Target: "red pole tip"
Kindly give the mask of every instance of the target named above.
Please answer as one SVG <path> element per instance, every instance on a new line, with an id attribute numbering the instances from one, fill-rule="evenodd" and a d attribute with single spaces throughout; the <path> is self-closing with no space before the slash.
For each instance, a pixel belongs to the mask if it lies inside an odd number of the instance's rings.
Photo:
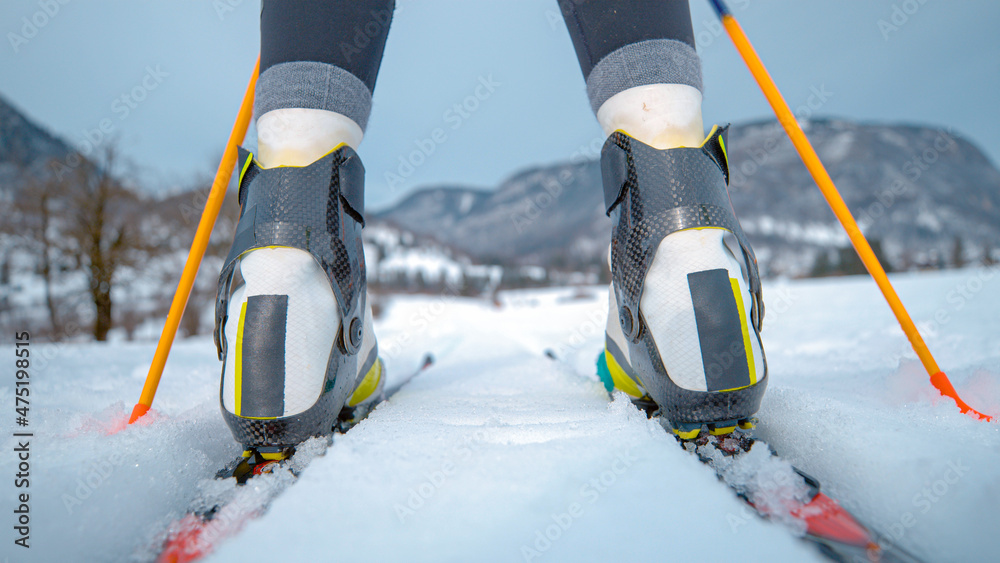
<path id="1" fill-rule="evenodd" d="M 137 403 L 134 408 L 132 412 L 129 420 L 129 424 L 133 423 L 143 416 L 150 410 L 150 406 L 141 403 Z"/>
<path id="2" fill-rule="evenodd" d="M 930 377 L 932 385 L 940 391 L 942 395 L 952 398 L 956 403 L 962 413 L 970 414 L 970 416 L 976 416 L 980 419 L 986 421 L 991 421 L 992 417 L 982 413 L 972 408 L 960 398 L 949 379 L 943 371 L 939 371 Z"/>

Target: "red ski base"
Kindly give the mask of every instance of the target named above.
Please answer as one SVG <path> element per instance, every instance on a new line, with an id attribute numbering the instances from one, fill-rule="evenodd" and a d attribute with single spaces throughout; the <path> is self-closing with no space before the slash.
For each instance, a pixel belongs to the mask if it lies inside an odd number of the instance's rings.
<path id="1" fill-rule="evenodd" d="M 189 514 L 175 524 L 164 544 L 164 548 L 157 559 L 157 563 L 188 563 L 201 559 L 210 553 L 221 541 L 238 533 L 243 527 L 245 523 L 255 516 L 251 513 L 232 519 L 224 524 L 216 519 L 194 514 Z"/>
<path id="2" fill-rule="evenodd" d="M 792 511 L 791 515 L 805 522 L 807 526 L 806 534 L 814 541 L 821 544 L 832 542 L 845 546 L 853 546 L 859 553 L 865 553 L 867 560 L 874 562 L 882 561 L 882 555 L 881 550 L 869 531 L 835 501 L 823 493 L 819 491 L 810 502 Z"/>

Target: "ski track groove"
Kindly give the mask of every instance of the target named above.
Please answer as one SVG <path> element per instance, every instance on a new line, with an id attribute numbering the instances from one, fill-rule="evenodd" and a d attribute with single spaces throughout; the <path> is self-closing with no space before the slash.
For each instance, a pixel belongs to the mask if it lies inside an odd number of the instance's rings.
<path id="1" fill-rule="evenodd" d="M 281 550 L 287 560 L 309 560 L 320 554 L 339 560 L 500 561 L 659 560 L 729 561 L 736 552 L 749 560 L 815 561 L 814 552 L 778 525 L 743 516 L 747 508 L 713 474 L 622 398 L 611 403 L 593 374 L 594 359 L 602 346 L 607 289 L 539 289 L 507 293 L 502 310 L 477 300 L 420 296 L 395 297 L 377 326 L 380 348 L 388 363 L 389 384 L 413 370 L 427 351 L 436 355 L 436 362 L 308 466 L 297 482 L 274 500 L 268 512 L 219 549 L 208 561 L 241 561 L 249 554 Z M 934 393 L 888 311 L 864 279 L 775 282 L 765 285 L 765 295 L 783 295 L 764 322 L 771 381 L 757 432 L 785 458 L 820 480 L 827 493 L 880 532 L 900 528 L 899 543 L 927 561 L 985 560 L 996 554 L 994 530 L 1000 529 L 1000 425 L 974 422 Z M 177 341 L 149 422 L 109 435 L 126 418 L 152 357 L 153 343 L 38 345 L 32 384 L 32 548 L 27 560 L 149 561 L 152 540 L 193 504 L 221 494 L 210 476 L 238 452 L 218 411 L 218 367 L 210 337 Z M 995 415 L 1000 407 L 1000 275 L 983 282 L 983 290 L 961 310 L 950 308 L 947 293 L 975 274 L 971 271 L 894 276 L 898 290 L 921 328 L 943 307 L 951 322 L 927 329 L 928 343 L 966 401 Z M 12 385 L 0 380 L 0 404 L 12 404 Z M 564 529 L 557 524 L 576 502 L 582 510 Z M 0 488 L 0 504 L 12 506 L 14 487 Z M 590 481 L 612 475 L 613 483 L 599 492 Z M 13 475 L 11 456 L 2 456 L 0 474 Z M 0 526 L 0 541 L 12 545 L 13 529 Z M 956 464 L 964 470 L 957 480 L 943 481 Z M 549 347 L 563 360 L 555 363 L 541 355 Z M 0 447 L 8 452 L 17 444 L 5 437 Z M 558 539 L 538 542 L 547 531 Z"/>

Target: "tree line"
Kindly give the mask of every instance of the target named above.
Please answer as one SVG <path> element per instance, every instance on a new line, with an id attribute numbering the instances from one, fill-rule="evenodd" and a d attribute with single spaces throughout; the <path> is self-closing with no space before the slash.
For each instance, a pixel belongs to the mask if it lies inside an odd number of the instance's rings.
<path id="1" fill-rule="evenodd" d="M 176 258 L 187 253 L 212 179 L 201 179 L 172 196 L 154 197 L 133 181 L 116 146 L 109 144 L 93 159 L 78 154 L 71 160 L 51 160 L 42 167 L 21 170 L 15 185 L 8 186 L 4 195 L 7 210 L 0 228 L 0 325 L 20 325 L 47 339 L 59 340 L 88 334 L 98 341 L 105 341 L 113 327 L 122 327 L 129 338 L 143 321 L 164 316 L 184 262 Z M 210 244 L 207 261 L 220 261 L 228 250 L 238 213 L 235 195 L 229 196 Z M 183 330 L 190 335 L 199 332 L 199 314 L 215 295 L 212 268 L 203 268 L 190 302 Z M 134 295 L 138 301 L 123 303 L 125 295 Z"/>

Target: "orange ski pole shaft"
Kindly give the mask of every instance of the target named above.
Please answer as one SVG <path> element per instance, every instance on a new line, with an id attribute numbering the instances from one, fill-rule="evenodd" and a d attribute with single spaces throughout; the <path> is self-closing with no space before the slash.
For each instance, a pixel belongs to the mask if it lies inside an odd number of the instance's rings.
<path id="1" fill-rule="evenodd" d="M 747 66 L 760 87 L 784 129 L 827 202 L 845 230 L 852 244 L 866 268 L 878 286 L 920 360 L 930 376 L 931 383 L 945 396 L 952 398 L 963 412 L 987 421 L 993 418 L 972 408 L 960 398 L 946 375 L 941 371 L 923 339 L 891 284 L 884 270 L 824 166 L 744 32 L 722 0 L 710 0 L 724 27 Z"/>
<path id="2" fill-rule="evenodd" d="M 245 137 L 251 118 L 255 87 L 259 71 L 259 56 L 217 171 L 202 214 L 164 326 L 139 400 L 131 413 L 129 424 L 133 423 L 149 411 L 154 398 L 172 345 L 199 269 L 207 248 L 211 234 L 221 209 L 237 158 L 237 146 Z"/>

